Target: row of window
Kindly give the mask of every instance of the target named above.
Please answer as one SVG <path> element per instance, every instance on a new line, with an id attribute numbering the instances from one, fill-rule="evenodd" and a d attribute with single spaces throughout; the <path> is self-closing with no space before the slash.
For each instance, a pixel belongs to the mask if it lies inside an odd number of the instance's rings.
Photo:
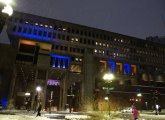
<path id="1" fill-rule="evenodd" d="M 68 51 L 68 47 L 67 46 L 57 45 L 53 45 L 52 48 L 56 50 L 67 51 Z M 84 53 L 84 49 L 72 47 L 69 47 L 69 51 L 71 52 L 84 54 L 82 53 Z"/>
<path id="2" fill-rule="evenodd" d="M 122 53 L 118 52 L 105 51 L 105 50 L 94 49 L 93 54 L 98 55 L 106 56 L 104 55 L 106 55 L 110 57 L 110 58 L 117 59 L 127 59 L 138 62 L 142 62 L 153 63 L 161 64 L 165 64 L 165 61 L 161 59 L 157 59 L 153 58 L 154 59 L 149 58 L 132 55 Z"/>
<path id="3" fill-rule="evenodd" d="M 110 44 L 112 45 L 110 45 L 106 43 L 102 42 L 97 42 L 99 41 L 94 42 L 94 40 L 92 40 L 84 38 L 84 39 L 76 37 L 72 37 L 68 35 L 66 36 L 63 34 L 59 34 L 61 33 L 57 34 L 58 39 L 66 40 L 69 41 L 73 42 L 77 42 L 90 45 L 94 45 L 102 47 L 109 47 L 115 50 L 127 52 L 131 51 L 130 50 L 129 48 L 125 48 L 115 45 Z M 56 34 L 55 32 L 47 31 L 43 31 L 39 29 L 39 30 L 35 28 L 32 29 L 31 27 L 27 28 L 29 27 L 25 27 L 17 26 L 19 27 L 14 26 L 13 28 L 13 32 L 15 31 L 20 32 L 36 35 L 42 36 L 54 39 L 56 38 Z M 147 52 L 140 50 L 136 50 L 136 53 L 141 54 L 151 55 L 157 57 L 163 57 L 163 55 L 162 54 L 158 55 L 158 53 Z M 76 49 L 73 49 L 73 53 L 75 50 Z M 100 51 L 99 53 L 101 53 Z M 79 53 L 79 50 L 78 51 Z"/>
<path id="4" fill-rule="evenodd" d="M 147 51 L 149 52 L 141 50 L 136 50 L 136 53 L 145 55 L 149 55 L 155 57 L 162 57 L 163 59 L 164 55 L 163 54 L 159 54 L 155 52 L 151 52 Z"/>
<path id="5" fill-rule="evenodd" d="M 157 50 L 163 52 L 165 52 L 165 49 L 164 49 L 160 47 L 153 47 L 155 46 L 149 43 L 144 44 L 142 40 L 138 41 L 139 40 L 132 41 L 134 40 L 125 40 L 121 38 L 122 37 L 118 35 L 118 37 L 114 37 L 114 34 L 113 37 L 108 34 L 110 33 L 104 34 L 97 32 L 86 30 L 82 30 L 75 28 L 70 28 L 70 27 L 59 24 L 57 25 L 53 24 L 53 25 L 40 23 L 25 19 L 26 18 L 13 18 L 13 22 L 18 22 L 22 24 L 30 24 L 32 26 L 37 26 L 56 30 L 70 33 L 74 34 L 79 35 L 90 37 L 91 37 L 103 40 L 111 40 L 115 42 L 130 44 L 141 47 L 143 46 L 150 49 Z M 113 34 L 112 32 L 111 34 Z"/>

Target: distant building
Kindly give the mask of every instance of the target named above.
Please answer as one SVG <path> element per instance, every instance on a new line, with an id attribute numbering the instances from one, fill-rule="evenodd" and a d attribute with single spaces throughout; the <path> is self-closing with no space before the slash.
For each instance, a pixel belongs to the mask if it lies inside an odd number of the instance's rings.
<path id="1" fill-rule="evenodd" d="M 156 36 L 154 37 L 147 37 L 146 40 L 147 40 L 158 43 L 163 44 L 165 44 L 165 36 L 160 37 Z"/>
<path id="2" fill-rule="evenodd" d="M 79 110 L 81 105 L 88 99 L 92 99 L 97 100 L 99 106 L 99 101 L 103 100 L 107 93 L 105 91 L 107 88 L 105 83 L 102 78 L 106 72 L 112 72 L 115 76 L 115 80 L 110 85 L 110 96 L 113 96 L 114 101 L 117 100 L 124 103 L 125 102 L 129 105 L 133 102 L 138 102 L 144 109 L 145 105 L 143 103 L 148 102 L 149 107 L 159 101 L 162 105 L 165 95 L 165 52 L 165 45 L 157 44 L 152 41 L 148 41 L 129 36 L 80 25 L 53 19 L 46 18 L 24 13 L 15 12 L 12 18 L 8 22 L 8 27 L 7 31 L 12 45 L 17 52 L 14 66 L 11 92 L 10 97 L 14 99 L 16 107 L 20 108 L 23 104 L 23 101 L 25 97 L 25 93 L 31 93 L 32 106 L 37 94 L 37 99 L 41 99 L 44 104 L 45 108 L 49 108 L 51 102 L 52 109 L 63 110 L 68 106 L 74 108 L 74 110 Z M 37 93 L 36 88 L 37 86 L 41 86 L 41 91 Z M 138 98 L 136 93 L 142 93 L 142 97 Z M 154 94 L 156 90 L 158 94 Z"/>

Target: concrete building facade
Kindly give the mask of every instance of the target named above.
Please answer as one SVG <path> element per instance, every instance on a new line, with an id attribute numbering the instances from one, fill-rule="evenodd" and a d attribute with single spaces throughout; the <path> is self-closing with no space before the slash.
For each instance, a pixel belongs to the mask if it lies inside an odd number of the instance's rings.
<path id="1" fill-rule="evenodd" d="M 35 97 L 37 94 L 37 99 L 41 100 L 45 107 L 45 108 L 54 107 L 51 109 L 64 110 L 68 105 L 76 110 L 79 110 L 82 104 L 88 99 L 103 99 L 105 95 L 108 87 L 104 87 L 109 83 L 105 85 L 102 76 L 107 72 L 112 72 L 115 76 L 115 80 L 110 85 L 112 95 L 131 104 L 131 102 L 136 102 L 136 94 L 141 93 L 143 94 L 143 98 L 137 100 L 141 101 L 141 104 L 148 102 L 148 104 L 152 104 L 150 99 L 153 99 L 153 103 L 159 102 L 160 104 L 165 92 L 165 46 L 160 44 L 153 43 L 152 41 L 147 41 L 129 36 L 80 25 L 53 19 L 33 15 L 24 13 L 15 12 L 12 18 L 7 22 L 7 32 L 9 36 L 11 44 L 16 50 L 16 56 L 13 75 L 11 91 L 10 97 L 15 100 L 15 104 L 18 108 L 23 105 L 24 98 L 26 97 L 24 93 L 30 93 L 32 108 L 36 99 Z M 37 86 L 41 86 L 41 91 L 37 93 L 36 88 Z"/>

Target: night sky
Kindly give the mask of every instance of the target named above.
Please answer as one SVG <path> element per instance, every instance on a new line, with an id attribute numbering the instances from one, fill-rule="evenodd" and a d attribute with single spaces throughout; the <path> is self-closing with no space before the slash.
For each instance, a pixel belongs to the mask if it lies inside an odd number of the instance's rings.
<path id="1" fill-rule="evenodd" d="M 97 28 L 119 33 L 145 39 L 146 37 L 151 36 L 165 36 L 165 0 L 14 0 L 15 2 L 13 5 L 14 9 L 23 12 L 34 14 L 41 16 L 52 18 L 65 21 L 79 24 Z"/>

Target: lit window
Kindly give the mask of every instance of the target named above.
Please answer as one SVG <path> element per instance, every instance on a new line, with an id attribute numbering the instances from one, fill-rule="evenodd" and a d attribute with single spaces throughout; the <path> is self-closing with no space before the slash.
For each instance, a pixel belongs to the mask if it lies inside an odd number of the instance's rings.
<path id="1" fill-rule="evenodd" d="M 97 50 L 95 48 L 94 52 L 97 53 Z"/>
<path id="2" fill-rule="evenodd" d="M 66 28 L 63 28 L 63 31 L 66 31 Z"/>
<path id="3" fill-rule="evenodd" d="M 45 25 L 45 27 L 48 27 L 48 25 Z"/>
<path id="4" fill-rule="evenodd" d="M 98 42 L 96 42 L 96 45 L 98 45 Z"/>
<path id="5" fill-rule="evenodd" d="M 28 24 L 30 22 L 27 21 L 24 23 Z"/>
<path id="6" fill-rule="evenodd" d="M 123 42 L 122 38 L 121 41 L 122 42 Z"/>
<path id="7" fill-rule="evenodd" d="M 104 48 L 105 47 L 105 43 L 103 43 Z"/>
<path id="8" fill-rule="evenodd" d="M 40 26 L 43 26 L 43 24 L 40 24 Z"/>
<path id="9" fill-rule="evenodd" d="M 81 57 L 80 60 L 81 61 L 82 61 Z"/>
<path id="10" fill-rule="evenodd" d="M 107 44 L 107 47 L 109 47 L 109 44 Z"/>
<path id="11" fill-rule="evenodd" d="M 103 43 L 99 43 L 100 47 L 102 44 Z"/>
<path id="12" fill-rule="evenodd" d="M 78 42 L 78 38 L 75 38 L 75 41 Z"/>
<path id="13" fill-rule="evenodd" d="M 36 26 L 38 26 L 38 23 L 35 23 Z"/>
<path id="14" fill-rule="evenodd" d="M 81 66 L 79 65 L 72 65 L 71 64 L 70 71 L 76 73 L 80 73 L 81 71 Z"/>
<path id="15" fill-rule="evenodd" d="M 80 59 L 76 58 L 74 59 L 77 61 Z"/>
<path id="16" fill-rule="evenodd" d="M 48 26 L 51 28 L 53 28 L 53 26 Z"/>

